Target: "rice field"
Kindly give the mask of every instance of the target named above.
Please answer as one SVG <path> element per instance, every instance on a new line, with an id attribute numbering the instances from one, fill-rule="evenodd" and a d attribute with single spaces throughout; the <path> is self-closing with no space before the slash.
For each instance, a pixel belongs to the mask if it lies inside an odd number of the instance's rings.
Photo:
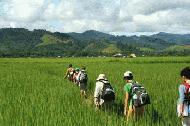
<path id="1" fill-rule="evenodd" d="M 3 126 L 109 126 L 164 126 L 175 126 L 180 125 L 180 121 L 177 117 L 176 112 L 176 106 L 178 95 L 178 87 L 180 83 L 180 78 L 179 74 L 181 69 L 187 66 L 190 66 L 190 57 L 154 57 L 150 58 L 145 57 L 141 58 L 133 58 L 135 59 L 126 58 L 122 59 L 118 58 L 0 58 L 0 125 Z M 123 73 L 127 70 L 133 71 L 134 79 L 144 85 L 151 97 L 151 104 L 146 107 L 145 116 L 141 119 L 137 121 L 126 122 L 126 118 L 123 117 L 122 110 L 124 94 L 123 87 L 125 83 L 123 80 Z M 96 79 L 100 73 L 105 73 L 109 81 L 110 81 L 116 92 L 116 99 L 115 104 L 113 107 L 113 111 L 95 111 L 93 104 L 93 97 L 92 97 L 95 86 Z M 63 78 L 67 67 L 70 62 L 76 67 L 86 66 L 89 79 L 88 84 L 88 99 L 81 98 L 79 88 L 72 83 Z"/>

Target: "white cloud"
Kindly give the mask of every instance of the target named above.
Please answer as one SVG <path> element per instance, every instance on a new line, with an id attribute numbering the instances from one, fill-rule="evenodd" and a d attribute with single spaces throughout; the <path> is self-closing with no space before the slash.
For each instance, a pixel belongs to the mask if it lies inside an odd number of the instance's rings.
<path id="1" fill-rule="evenodd" d="M 134 23 L 137 27 L 136 31 L 147 31 L 152 32 L 157 31 L 174 32 L 172 33 L 178 32 L 181 27 L 181 30 L 179 31 L 188 29 L 190 30 L 188 27 L 190 26 L 190 17 L 188 16 L 190 11 L 190 9 L 180 9 L 176 8 L 178 9 L 172 9 L 163 11 L 159 11 L 149 15 L 137 15 L 133 16 L 133 21 Z"/>
<path id="2" fill-rule="evenodd" d="M 164 0 L 160 1 L 154 0 L 103 0 L 99 1 L 95 0 L 44 0 L 2 0 L 0 3 L 0 27 L 24 27 L 29 29 L 40 28 L 49 30 L 53 31 L 68 32 L 82 32 L 86 30 L 92 29 L 106 32 L 119 33 L 126 33 L 130 34 L 137 33 L 145 33 L 149 32 L 152 33 L 162 31 L 176 33 L 190 33 L 190 19 L 189 15 L 190 11 L 190 0 Z"/>
<path id="3" fill-rule="evenodd" d="M 41 15 L 44 9 L 45 9 L 44 7 L 45 3 L 44 5 L 44 0 L 12 0 L 9 2 L 6 3 L 8 4 L 4 4 L 7 6 L 8 11 L 6 13 L 5 17 L 7 20 L 21 22 L 33 22 L 39 20 L 41 20 Z"/>
<path id="4" fill-rule="evenodd" d="M 10 27 L 10 23 L 1 18 L 0 19 L 0 28 L 3 28 Z"/>

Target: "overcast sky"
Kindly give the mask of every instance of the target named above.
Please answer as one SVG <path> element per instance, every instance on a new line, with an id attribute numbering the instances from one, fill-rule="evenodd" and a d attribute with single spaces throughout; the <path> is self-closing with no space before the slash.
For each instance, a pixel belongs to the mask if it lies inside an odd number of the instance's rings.
<path id="1" fill-rule="evenodd" d="M 67 32 L 83 32 L 91 29 L 100 31 L 108 33 L 119 34 L 150 34 L 160 32 L 179 33 L 183 34 L 186 33 L 190 33 L 190 0 L 124 0 L 0 0 L 0 28 L 9 27 L 18 28 L 22 27 L 27 28 L 31 30 L 36 29 L 44 29 L 52 31 Z"/>

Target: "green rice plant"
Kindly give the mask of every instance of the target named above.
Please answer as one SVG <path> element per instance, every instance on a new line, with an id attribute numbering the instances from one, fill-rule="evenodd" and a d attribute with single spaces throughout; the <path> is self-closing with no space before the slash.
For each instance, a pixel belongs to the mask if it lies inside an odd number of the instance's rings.
<path id="1" fill-rule="evenodd" d="M 5 126 L 60 126 L 66 125 L 71 126 L 103 126 L 107 125 L 114 126 L 123 126 L 127 125 L 136 126 L 157 126 L 180 125 L 180 122 L 176 114 L 176 105 L 178 97 L 178 87 L 180 83 L 180 78 L 179 73 L 182 68 L 189 65 L 190 61 L 190 57 L 144 57 L 140 58 L 73 58 L 4 58 L 0 59 L 0 118 L 0 125 Z M 123 74 L 127 69 L 133 72 L 135 80 L 141 83 L 145 86 L 151 97 L 151 104 L 146 106 L 145 116 L 137 121 L 132 121 L 127 123 L 126 119 L 123 115 L 122 108 L 124 96 L 123 87 L 125 83 L 123 79 Z M 93 93 L 95 86 L 96 79 L 100 73 L 104 73 L 112 84 L 116 92 L 116 100 L 112 111 L 95 111 L 93 104 Z M 80 88 L 63 78 L 67 67 L 70 62 L 76 67 L 86 66 L 89 78 L 88 85 L 88 99 L 86 100 L 80 97 Z"/>

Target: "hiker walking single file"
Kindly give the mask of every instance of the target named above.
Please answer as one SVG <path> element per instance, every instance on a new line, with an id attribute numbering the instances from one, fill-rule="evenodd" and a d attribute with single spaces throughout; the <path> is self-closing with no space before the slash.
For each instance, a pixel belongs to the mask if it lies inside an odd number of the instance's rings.
<path id="1" fill-rule="evenodd" d="M 131 118 L 137 118 L 143 115 L 144 111 L 144 105 L 149 104 L 150 104 L 150 98 L 144 87 L 137 82 L 133 80 L 133 75 L 131 71 L 126 71 L 124 74 L 124 79 L 126 83 L 124 87 L 125 96 L 124 103 L 124 114 L 127 118 L 128 121 Z"/>
<path id="2" fill-rule="evenodd" d="M 73 81 L 74 67 L 73 69 L 72 64 L 69 64 L 69 65 L 66 71 L 65 78 L 64 76 L 65 79 L 68 78 L 68 80 Z"/>
<path id="3" fill-rule="evenodd" d="M 80 93 L 83 98 L 83 95 L 86 99 L 87 97 L 87 93 L 86 95 L 87 88 L 88 76 L 86 71 L 86 67 L 82 66 L 81 71 L 79 73 L 78 78 L 79 76 L 79 81 Z"/>
<path id="4" fill-rule="evenodd" d="M 98 109 L 102 107 L 103 106 L 105 106 L 105 108 L 110 108 L 115 99 L 115 93 L 110 83 L 107 79 L 105 75 L 106 74 L 100 74 L 97 79 L 96 84 L 96 85 L 94 93 L 94 102 L 96 109 Z"/>

